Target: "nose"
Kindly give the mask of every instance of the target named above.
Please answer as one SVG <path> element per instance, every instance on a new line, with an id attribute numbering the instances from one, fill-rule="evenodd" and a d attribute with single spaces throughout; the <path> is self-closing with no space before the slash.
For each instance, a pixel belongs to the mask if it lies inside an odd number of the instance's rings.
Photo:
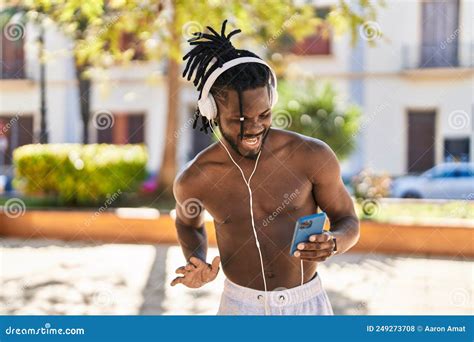
<path id="1" fill-rule="evenodd" d="M 257 135 L 263 132 L 265 129 L 264 125 L 262 125 L 262 123 L 256 121 L 252 121 L 250 120 L 244 123 L 244 135 Z"/>

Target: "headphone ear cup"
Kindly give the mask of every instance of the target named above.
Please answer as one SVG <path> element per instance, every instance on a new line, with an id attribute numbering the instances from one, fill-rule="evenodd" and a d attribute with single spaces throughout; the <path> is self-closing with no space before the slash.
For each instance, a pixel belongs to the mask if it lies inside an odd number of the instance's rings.
<path id="1" fill-rule="evenodd" d="M 218 111 L 216 102 L 212 94 L 209 94 L 208 98 L 209 102 L 209 107 L 210 113 L 209 111 L 211 118 L 210 116 L 210 120 L 216 119 Z"/>
<path id="2" fill-rule="evenodd" d="M 201 115 L 207 118 L 208 115 L 206 109 L 207 109 L 206 102 L 207 98 L 202 98 L 198 100 L 198 105 L 199 111 Z"/>
<path id="3" fill-rule="evenodd" d="M 210 121 L 215 118 L 217 114 L 217 110 L 215 101 L 212 95 L 210 94 L 205 98 L 203 98 L 198 101 L 198 106 L 200 113 Z"/>

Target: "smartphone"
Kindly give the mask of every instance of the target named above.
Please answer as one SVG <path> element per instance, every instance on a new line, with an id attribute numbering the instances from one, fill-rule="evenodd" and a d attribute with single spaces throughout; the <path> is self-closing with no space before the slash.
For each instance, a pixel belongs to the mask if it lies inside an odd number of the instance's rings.
<path id="1" fill-rule="evenodd" d="M 297 249 L 297 245 L 302 242 L 308 242 L 310 236 L 323 233 L 325 223 L 327 215 L 322 211 L 321 213 L 314 214 L 302 217 L 297 220 L 290 249 L 290 255 L 293 256 L 293 254 Z"/>

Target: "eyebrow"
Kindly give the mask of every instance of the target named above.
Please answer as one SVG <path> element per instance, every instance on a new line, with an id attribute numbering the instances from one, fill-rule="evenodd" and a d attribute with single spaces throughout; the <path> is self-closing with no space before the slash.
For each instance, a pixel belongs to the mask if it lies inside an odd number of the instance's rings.
<path id="1" fill-rule="evenodd" d="M 268 108 L 261 113 L 256 116 L 258 116 L 264 114 L 272 109 L 270 108 Z M 240 113 L 238 116 L 234 116 L 234 115 L 230 118 L 234 119 L 240 119 Z M 244 118 L 248 118 L 245 116 L 244 114 Z"/>

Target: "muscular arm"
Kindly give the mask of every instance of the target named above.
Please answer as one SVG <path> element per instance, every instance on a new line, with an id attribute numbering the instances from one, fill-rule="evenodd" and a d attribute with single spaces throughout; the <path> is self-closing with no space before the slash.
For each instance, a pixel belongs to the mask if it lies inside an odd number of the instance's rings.
<path id="1" fill-rule="evenodd" d="M 313 185 L 313 195 L 317 204 L 328 216 L 331 226 L 330 230 L 336 238 L 338 254 L 344 253 L 357 243 L 360 235 L 359 226 L 359 221 L 355 212 L 353 202 L 342 181 L 341 176 L 339 163 L 334 153 L 329 146 L 321 142 L 315 142 L 310 144 L 312 165 L 310 178 Z"/>
<path id="2" fill-rule="evenodd" d="M 185 257 L 188 262 L 192 256 L 196 257 L 206 262 L 207 250 L 207 237 L 204 225 L 204 209 L 202 204 L 195 192 L 196 188 L 190 184 L 185 174 L 181 174 L 176 179 L 173 187 L 173 191 L 176 201 L 176 219 L 175 223 L 177 231 L 178 239 Z"/>
<path id="3" fill-rule="evenodd" d="M 172 286 L 179 284 L 192 288 L 198 288 L 213 280 L 217 277 L 219 271 L 220 257 L 216 255 L 211 264 L 206 263 L 207 245 L 207 238 L 204 223 L 204 209 L 201 199 L 199 185 L 195 181 L 199 178 L 192 174 L 188 168 L 175 179 L 173 190 L 176 201 L 176 224 L 178 239 L 187 262 L 186 266 L 182 266 L 176 269 L 176 274 L 182 275 L 175 278 L 170 284 Z"/>
<path id="4" fill-rule="evenodd" d="M 176 224 L 178 239 L 185 257 L 188 262 L 191 257 L 194 256 L 204 261 L 206 260 L 207 252 L 207 238 L 206 231 L 203 223 L 202 226 L 197 228 L 192 226 L 187 225 L 180 223 L 177 219 Z"/>

